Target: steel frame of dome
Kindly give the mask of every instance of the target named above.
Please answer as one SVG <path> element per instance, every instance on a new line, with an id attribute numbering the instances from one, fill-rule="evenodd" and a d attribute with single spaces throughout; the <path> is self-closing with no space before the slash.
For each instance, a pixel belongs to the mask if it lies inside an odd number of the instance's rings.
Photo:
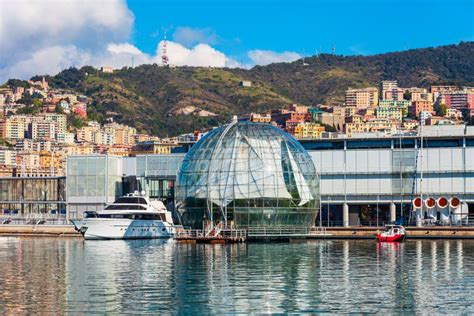
<path id="1" fill-rule="evenodd" d="M 192 147 L 184 159 L 180 167 L 175 188 L 177 213 L 183 225 L 201 229 L 204 220 L 222 221 L 225 225 L 240 228 L 263 227 L 308 227 L 313 226 L 320 207 L 319 184 L 318 174 L 311 158 L 298 141 L 282 130 L 269 124 L 246 122 L 233 122 L 225 126 L 212 130 Z"/>

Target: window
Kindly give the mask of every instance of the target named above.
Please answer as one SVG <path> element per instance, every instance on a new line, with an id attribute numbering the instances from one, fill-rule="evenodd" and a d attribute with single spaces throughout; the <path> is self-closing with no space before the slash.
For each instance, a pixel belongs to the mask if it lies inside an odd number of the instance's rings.
<path id="1" fill-rule="evenodd" d="M 113 204 L 106 207 L 105 210 L 146 210 L 146 207 L 139 205 L 115 205 Z"/>
<path id="2" fill-rule="evenodd" d="M 138 197 L 120 197 L 122 198 L 118 198 L 114 203 L 118 203 L 127 204 L 125 203 L 134 204 L 147 204 L 146 200 L 144 198 Z"/>

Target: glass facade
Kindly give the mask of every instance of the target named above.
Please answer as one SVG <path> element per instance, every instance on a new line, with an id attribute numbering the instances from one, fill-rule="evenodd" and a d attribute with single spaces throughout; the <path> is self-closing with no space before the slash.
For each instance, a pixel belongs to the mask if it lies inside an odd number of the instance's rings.
<path id="1" fill-rule="evenodd" d="M 236 122 L 231 124 L 215 129 L 194 145 L 181 164 L 176 185 L 176 207 L 183 225 L 200 228 L 204 219 L 212 219 L 216 221 L 232 222 L 237 228 L 262 227 L 311 227 L 319 209 L 319 182 L 314 164 L 311 158 L 298 141 L 285 132 L 271 125 L 247 122 Z"/>
<path id="2" fill-rule="evenodd" d="M 159 155 L 140 155 L 136 157 L 136 175 L 140 183 L 140 188 L 146 191 L 147 195 L 152 199 L 157 199 L 165 202 L 165 205 L 174 201 L 174 186 L 178 169 L 185 155 L 183 154 L 161 154 Z"/>
<path id="3" fill-rule="evenodd" d="M 81 218 L 84 211 L 101 209 L 105 204 L 113 202 L 115 198 L 122 195 L 122 178 L 123 174 L 122 167 L 122 157 L 103 155 L 92 155 L 88 156 L 69 156 L 67 162 L 67 193 L 68 209 L 70 218 Z"/>
<path id="4" fill-rule="evenodd" d="M 65 190 L 65 177 L 48 177 L 46 178 L 0 178 L 0 217 L 15 218 L 27 218 L 40 216 L 46 218 L 66 217 Z"/>

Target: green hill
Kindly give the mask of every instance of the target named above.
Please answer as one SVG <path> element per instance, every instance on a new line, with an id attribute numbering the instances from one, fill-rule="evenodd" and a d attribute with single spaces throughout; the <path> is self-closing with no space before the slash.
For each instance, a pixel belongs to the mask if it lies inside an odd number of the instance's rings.
<path id="1" fill-rule="evenodd" d="M 134 68 L 126 68 L 116 71 L 112 74 L 104 74 L 91 67 L 73 68 L 65 70 L 53 77 L 47 77 L 52 87 L 73 89 L 92 97 L 93 103 L 89 109 L 94 119 L 103 120 L 107 116 L 113 115 L 117 121 L 135 126 L 138 130 L 163 136 L 192 131 L 193 127 L 213 126 L 228 120 L 234 114 L 240 115 L 251 112 L 261 112 L 274 108 L 286 107 L 293 103 L 308 105 L 320 103 L 337 104 L 343 101 L 345 90 L 349 87 L 364 87 L 378 84 L 382 79 L 396 79 L 402 87 L 420 86 L 427 87 L 432 84 L 474 85 L 474 41 L 453 45 L 368 56 L 337 56 L 325 54 L 304 59 L 305 64 L 300 60 L 290 63 L 281 63 L 255 67 L 249 70 L 243 69 L 225 69 L 194 67 L 160 67 L 156 65 L 144 65 Z M 239 84 L 243 79 L 252 81 L 252 87 L 243 87 Z"/>

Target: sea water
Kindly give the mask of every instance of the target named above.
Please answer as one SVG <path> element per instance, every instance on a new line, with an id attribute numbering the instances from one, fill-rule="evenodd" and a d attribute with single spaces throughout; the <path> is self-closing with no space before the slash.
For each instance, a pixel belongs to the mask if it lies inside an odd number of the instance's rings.
<path id="1" fill-rule="evenodd" d="M 291 243 L 256 243 L 221 245 L 199 245 L 181 244 L 171 240 L 89 241 L 76 238 L 29 238 L 1 237 L 0 242 L 0 314 L 39 313 L 45 314 L 86 313 L 216 314 L 233 313 L 345 313 L 349 312 L 360 313 L 384 312 L 433 314 L 444 313 L 474 313 L 474 240 L 409 240 L 403 243 L 378 243 L 373 240 L 332 240 Z"/>

